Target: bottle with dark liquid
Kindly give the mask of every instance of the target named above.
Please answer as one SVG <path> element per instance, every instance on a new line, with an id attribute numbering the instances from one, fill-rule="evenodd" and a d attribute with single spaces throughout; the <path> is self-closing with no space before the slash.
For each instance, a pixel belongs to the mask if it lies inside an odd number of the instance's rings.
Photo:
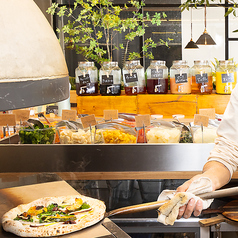
<path id="1" fill-rule="evenodd" d="M 140 65 L 140 61 L 138 60 L 135 60 L 131 61 L 126 61 L 125 67 L 123 69 L 123 77 L 125 92 L 126 95 L 134 95 L 147 93 L 146 92 L 145 76 L 144 67 Z"/>
<path id="2" fill-rule="evenodd" d="M 121 70 L 118 65 L 118 62 L 103 62 L 103 64 L 99 71 L 100 89 L 100 94 L 103 96 L 113 96 L 120 95 L 121 93 Z"/>
<path id="3" fill-rule="evenodd" d="M 206 60 L 196 60 L 195 62 L 194 60 L 194 65 L 191 69 L 192 77 L 192 93 L 201 94 L 211 94 L 213 89 L 212 74 L 212 69 L 209 65 L 209 62 Z"/>
<path id="4" fill-rule="evenodd" d="M 165 64 L 165 61 L 159 61 L 153 60 L 150 65 L 147 69 L 147 92 L 150 94 L 164 94 L 168 93 L 168 69 Z"/>
<path id="5" fill-rule="evenodd" d="M 75 70 L 75 74 L 76 90 L 77 95 L 82 96 L 87 96 L 98 95 L 98 71 L 94 64 L 94 62 L 78 62 L 78 66 Z"/>

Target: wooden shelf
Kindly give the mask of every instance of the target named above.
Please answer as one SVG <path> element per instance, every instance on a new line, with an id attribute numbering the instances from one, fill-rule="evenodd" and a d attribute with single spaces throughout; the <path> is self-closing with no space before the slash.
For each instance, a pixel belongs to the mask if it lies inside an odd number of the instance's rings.
<path id="1" fill-rule="evenodd" d="M 192 94 L 184 95 L 166 94 L 158 95 L 146 94 L 142 94 L 134 96 L 126 96 L 123 91 L 121 96 L 116 96 L 77 96 L 75 91 L 70 94 L 71 96 L 71 103 L 77 103 L 77 110 L 78 114 L 95 114 L 95 116 L 103 116 L 103 109 L 118 109 L 119 112 L 127 113 L 146 114 L 162 114 L 166 118 L 170 118 L 174 114 L 182 114 L 189 118 L 193 117 L 198 112 L 200 108 L 215 108 L 216 113 L 223 114 L 231 95 L 221 95 L 217 94 L 203 95 Z"/>

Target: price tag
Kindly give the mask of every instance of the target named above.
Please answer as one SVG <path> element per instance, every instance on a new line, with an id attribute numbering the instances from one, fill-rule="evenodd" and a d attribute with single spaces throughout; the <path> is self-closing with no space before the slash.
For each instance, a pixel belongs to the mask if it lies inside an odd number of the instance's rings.
<path id="1" fill-rule="evenodd" d="M 81 120 L 83 127 L 83 128 L 87 128 L 91 126 L 95 126 L 97 124 L 96 120 L 95 115 L 90 115 L 88 116 L 82 117 Z"/>
<path id="2" fill-rule="evenodd" d="M 202 125 L 206 127 L 208 126 L 209 121 L 209 117 L 207 116 L 202 115 L 198 114 L 195 114 L 194 117 L 194 125 Z"/>
<path id="3" fill-rule="evenodd" d="M 16 124 L 16 118 L 15 114 L 0 114 L 0 126 L 8 126 L 6 125 L 11 126 L 15 126 Z"/>
<path id="4" fill-rule="evenodd" d="M 135 116 L 136 127 L 138 127 L 149 126 L 150 124 L 150 115 L 138 115 L 140 116 Z"/>
<path id="5" fill-rule="evenodd" d="M 105 120 L 118 119 L 118 110 L 104 110 L 104 118 Z"/>
<path id="6" fill-rule="evenodd" d="M 77 115 L 77 114 L 76 110 L 62 110 L 62 120 L 75 121 L 76 121 Z"/>
<path id="7" fill-rule="evenodd" d="M 30 115 L 30 110 L 28 109 L 23 109 L 21 110 L 15 110 L 14 109 L 13 114 L 15 114 L 16 121 L 27 121 L 29 119 Z"/>
<path id="8" fill-rule="evenodd" d="M 210 120 L 211 119 L 215 119 L 215 108 L 206 108 L 204 109 L 199 109 L 199 114 L 201 115 L 208 116 Z"/>

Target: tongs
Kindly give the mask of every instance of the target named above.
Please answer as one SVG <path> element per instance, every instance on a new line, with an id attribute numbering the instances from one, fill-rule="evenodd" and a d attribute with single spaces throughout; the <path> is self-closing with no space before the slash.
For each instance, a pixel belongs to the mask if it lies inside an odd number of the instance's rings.
<path id="1" fill-rule="evenodd" d="M 114 215 L 125 214 L 129 214 L 139 212 L 147 211 L 151 210 L 155 210 L 157 209 L 164 204 L 170 200 L 164 200 L 162 201 L 158 201 L 146 203 L 135 205 L 124 207 L 110 211 L 105 213 L 104 217 L 110 217 Z M 197 195 L 198 196 L 202 199 L 210 199 L 215 198 L 226 197 L 231 196 L 238 195 L 238 187 L 234 187 L 232 188 L 222 189 L 210 192 Z"/>

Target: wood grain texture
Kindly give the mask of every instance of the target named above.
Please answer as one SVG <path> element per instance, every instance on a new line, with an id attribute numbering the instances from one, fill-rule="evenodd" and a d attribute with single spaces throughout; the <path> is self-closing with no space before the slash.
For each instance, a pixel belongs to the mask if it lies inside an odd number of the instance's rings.
<path id="1" fill-rule="evenodd" d="M 194 114 L 196 114 L 197 106 L 197 96 L 195 95 L 175 95 L 171 94 L 161 95 L 150 95 L 146 94 L 148 95 L 139 95 L 137 96 L 138 104 L 138 113 L 141 114 L 161 114 L 165 117 L 170 117 L 174 114 L 182 114 L 186 116 L 187 117 L 193 117 Z"/>
<path id="2" fill-rule="evenodd" d="M 62 178 L 64 180 L 117 180 L 144 179 L 189 179 L 196 175 L 201 173 L 201 171 L 147 171 L 133 172 L 135 171 L 123 172 L 124 171 L 118 172 L 105 172 L 101 171 L 103 172 L 56 172 L 56 174 Z M 2 182 L 7 182 L 16 181 L 20 179 L 21 177 L 25 177 L 35 175 L 41 173 L 0 173 L 0 177 Z M 233 173 L 232 179 L 238 179 L 238 171 L 237 171 Z"/>
<path id="3" fill-rule="evenodd" d="M 215 108 L 215 112 L 218 114 L 223 114 L 228 103 L 231 95 L 226 95 L 212 94 L 206 95 L 190 94 L 186 95 L 166 94 L 157 95 L 149 94 L 140 94 L 136 96 L 128 96 L 124 94 L 124 91 L 122 91 L 122 95 L 118 96 L 76 96 L 76 94 L 72 96 L 71 103 L 77 102 L 77 108 L 78 114 L 93 114 L 96 116 L 103 116 L 103 109 L 117 109 L 119 113 L 151 114 L 162 114 L 166 118 L 171 118 L 173 114 L 182 114 L 189 118 L 193 118 L 194 114 L 197 114 L 201 108 Z"/>
<path id="4" fill-rule="evenodd" d="M 137 100 L 136 96 L 128 96 L 124 95 L 118 96 L 103 96 L 97 95 L 99 96 L 77 96 L 77 110 L 78 114 L 93 114 L 96 116 L 103 116 L 103 111 L 109 109 L 117 109 L 120 114 L 121 112 L 128 113 L 137 113 Z"/>
<path id="5" fill-rule="evenodd" d="M 197 107 L 200 108 L 215 108 L 215 112 L 218 114 L 223 114 L 230 99 L 230 95 L 222 95 L 216 94 L 212 94 L 210 95 L 199 95 L 198 98 Z"/>

